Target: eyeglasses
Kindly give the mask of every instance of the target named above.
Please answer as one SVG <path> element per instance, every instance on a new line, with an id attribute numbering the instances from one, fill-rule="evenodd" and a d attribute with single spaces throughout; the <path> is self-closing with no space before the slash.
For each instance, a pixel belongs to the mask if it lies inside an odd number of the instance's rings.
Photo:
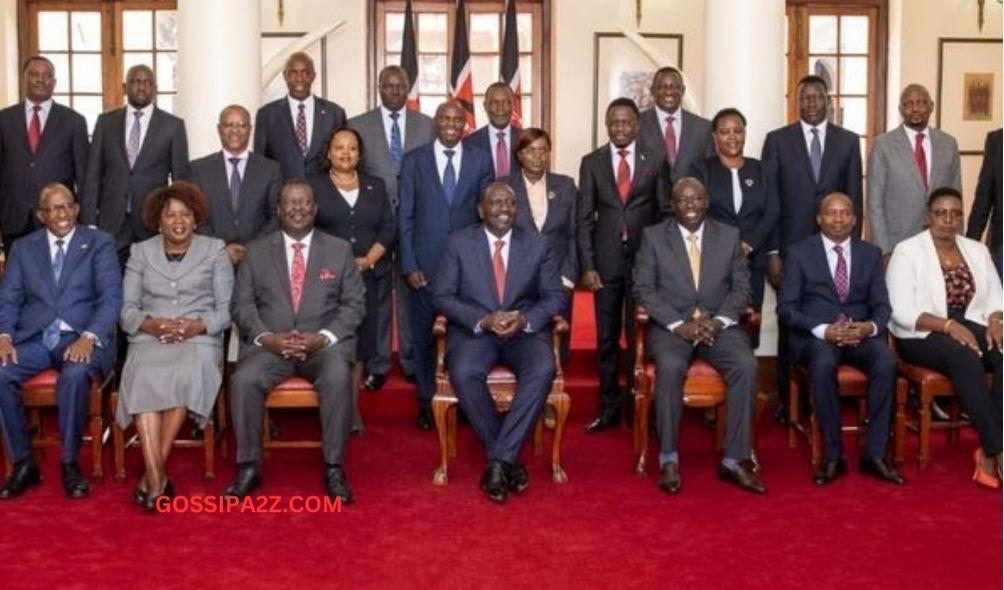
<path id="1" fill-rule="evenodd" d="M 72 211 L 76 206 L 76 204 L 62 204 L 60 205 L 40 207 L 39 206 L 38 210 L 46 214 L 57 213 L 66 213 Z"/>

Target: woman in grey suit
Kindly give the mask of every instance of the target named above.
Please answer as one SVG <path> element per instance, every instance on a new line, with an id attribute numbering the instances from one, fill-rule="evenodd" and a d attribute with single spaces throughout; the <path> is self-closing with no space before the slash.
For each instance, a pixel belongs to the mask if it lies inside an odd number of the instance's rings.
<path id="1" fill-rule="evenodd" d="M 166 472 L 166 463 L 178 431 L 190 413 L 202 427 L 210 417 L 222 379 L 223 333 L 231 325 L 229 308 L 234 282 L 233 271 L 222 240 L 194 234 L 195 227 L 206 218 L 206 199 L 195 185 L 184 181 L 151 192 L 144 206 L 144 222 L 153 230 L 159 230 L 159 235 L 132 246 L 124 277 L 121 327 L 128 336 L 129 346 L 120 386 L 116 420 L 124 429 L 134 418 L 143 450 L 145 471 L 134 494 L 134 502 L 152 511 L 159 496 L 173 496 L 174 490 Z"/>

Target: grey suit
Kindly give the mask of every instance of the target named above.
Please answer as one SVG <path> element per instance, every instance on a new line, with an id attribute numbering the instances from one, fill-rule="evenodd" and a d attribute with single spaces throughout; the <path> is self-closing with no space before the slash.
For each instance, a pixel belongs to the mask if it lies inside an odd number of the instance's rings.
<path id="1" fill-rule="evenodd" d="M 250 152 L 245 166 L 236 211 L 230 202 L 229 183 L 232 166 L 226 159 L 224 152 L 220 151 L 191 162 L 191 180 L 203 190 L 209 205 L 209 218 L 199 227 L 199 232 L 222 239 L 226 243 L 246 244 L 263 235 L 276 229 L 275 210 L 282 182 L 279 164 L 273 160 Z"/>
<path id="2" fill-rule="evenodd" d="M 676 162 L 671 164 L 671 180 L 673 184 L 680 178 L 692 175 L 692 165 L 716 154 L 715 152 L 710 121 L 683 109 L 677 111 L 682 114 L 681 133 L 677 141 L 678 148 Z M 650 108 L 641 113 L 640 120 L 639 141 L 649 147 L 649 152 L 663 159 L 667 157 L 663 132 L 655 108 Z"/>
<path id="3" fill-rule="evenodd" d="M 670 325 L 689 320 L 697 309 L 705 316 L 723 317 L 737 323 L 750 302 L 749 273 L 743 253 L 738 229 L 705 217 L 701 243 L 700 284 L 695 289 L 684 241 L 675 219 L 645 228 L 634 266 L 634 295 L 647 310 L 650 318 L 647 342 L 649 353 L 656 366 L 656 412 L 663 455 L 676 452 L 684 380 L 693 357 L 703 358 L 720 372 L 728 385 L 725 457 L 738 460 L 749 459 L 751 452 L 751 422 L 757 378 L 757 363 L 746 334 L 734 324 L 720 332 L 713 346 L 693 345 L 669 330 Z"/>
<path id="4" fill-rule="evenodd" d="M 875 138 L 868 162 L 868 220 L 871 230 L 871 242 L 882 249 L 887 255 L 901 241 L 923 230 L 925 223 L 928 196 L 930 191 L 940 187 L 952 187 L 961 191 L 960 156 L 955 137 L 929 126 L 931 152 L 928 189 L 924 185 L 914 155 L 914 148 L 910 143 L 904 127 L 900 126 Z"/>
<path id="5" fill-rule="evenodd" d="M 271 389 L 288 377 L 299 375 L 311 381 L 319 394 L 324 460 L 330 464 L 342 464 L 352 419 L 352 390 L 349 364 L 355 360 L 356 343 L 355 332 L 364 316 L 364 285 L 347 242 L 314 229 L 307 258 L 306 275 L 299 313 L 293 311 L 290 286 L 290 270 L 285 251 L 284 234 L 279 230 L 249 244 L 245 261 L 238 268 L 232 312 L 243 339 L 238 364 L 231 381 L 231 409 L 237 446 L 237 463 L 260 461 L 264 402 Z M 329 331 L 337 342 L 315 352 L 304 361 L 285 359 L 255 345 L 256 339 L 269 332 L 286 332 L 293 330 L 305 332 Z"/>

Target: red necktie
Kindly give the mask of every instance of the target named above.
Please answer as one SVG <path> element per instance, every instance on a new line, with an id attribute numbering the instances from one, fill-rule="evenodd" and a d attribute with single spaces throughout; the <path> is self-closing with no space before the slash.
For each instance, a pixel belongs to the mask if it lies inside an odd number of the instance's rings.
<path id="1" fill-rule="evenodd" d="M 297 242 L 291 245 L 294 249 L 294 253 L 291 271 L 291 295 L 294 313 L 298 315 L 298 312 L 303 292 L 306 273 L 306 265 L 303 251 L 305 244 Z"/>
<path id="2" fill-rule="evenodd" d="M 631 191 L 631 172 L 627 160 L 628 150 L 619 148 L 618 153 L 620 159 L 617 170 L 617 179 L 618 192 L 623 203 L 627 201 Z"/>
<path id="3" fill-rule="evenodd" d="M 675 118 L 674 116 L 669 116 L 667 122 L 664 137 L 665 148 L 667 156 L 667 160 L 670 165 L 674 165 L 677 157 L 677 140 L 675 130 L 673 123 Z"/>
<path id="4" fill-rule="evenodd" d="M 502 249 L 506 243 L 501 240 L 496 240 L 494 252 L 492 261 L 494 274 L 495 283 L 497 294 L 500 304 L 504 303 L 505 279 L 506 270 L 502 255 Z"/>
<path id="5" fill-rule="evenodd" d="M 914 155 L 925 190 L 928 190 L 928 172 L 926 158 L 926 154 L 923 143 L 925 135 L 922 132 L 915 135 L 915 144 Z"/>
<path id="6" fill-rule="evenodd" d="M 498 134 L 498 139 L 496 153 L 496 178 L 501 178 L 509 175 L 509 153 L 504 132 L 500 131 Z"/>
<path id="7" fill-rule="evenodd" d="M 39 114 L 41 107 L 38 105 L 34 105 L 32 118 L 28 130 L 28 140 L 31 153 L 35 153 L 41 137 L 41 126 Z"/>

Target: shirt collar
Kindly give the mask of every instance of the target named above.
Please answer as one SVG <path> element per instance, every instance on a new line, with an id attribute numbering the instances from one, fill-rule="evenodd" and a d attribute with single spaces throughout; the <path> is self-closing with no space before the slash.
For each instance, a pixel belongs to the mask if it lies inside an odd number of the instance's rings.
<path id="1" fill-rule="evenodd" d="M 63 240 L 64 248 L 67 248 L 75 233 L 75 226 L 66 235 L 60 238 L 58 237 L 50 231 L 46 229 L 46 233 L 50 249 L 55 248 L 57 240 Z"/>
<path id="2" fill-rule="evenodd" d="M 452 148 L 448 148 L 441 143 L 438 138 L 434 142 L 434 147 L 436 152 L 443 155 L 445 158 L 445 151 L 449 149 L 454 151 L 454 157 L 459 157 L 462 152 L 462 147 L 463 141 L 459 142 L 454 146 Z"/>
<path id="3" fill-rule="evenodd" d="M 682 119 L 682 107 L 678 106 L 676 111 L 672 113 L 664 110 L 657 106 L 654 106 L 659 122 L 665 121 L 667 117 L 671 116 L 675 117 L 674 122 L 680 122 Z"/>
<path id="4" fill-rule="evenodd" d="M 609 144 L 611 151 L 614 156 L 619 156 L 619 150 L 623 149 L 627 151 L 626 157 L 633 157 L 635 151 L 635 147 L 636 141 L 632 141 L 632 142 L 623 148 L 619 148 L 609 141 Z"/>
<path id="5" fill-rule="evenodd" d="M 385 106 L 381 104 L 380 109 L 383 117 L 387 119 L 391 119 L 391 114 L 395 112 L 399 114 L 398 121 L 403 122 L 405 118 L 406 107 L 402 107 L 399 111 L 392 111 Z"/>
<path id="6" fill-rule="evenodd" d="M 692 232 L 688 230 L 681 224 L 677 222 L 677 225 L 685 242 L 690 235 L 694 235 L 697 237 L 697 241 L 701 243 L 703 236 L 703 231 L 705 227 L 703 220 L 701 224 L 696 231 Z"/>
<path id="7" fill-rule="evenodd" d="M 487 127 L 490 133 L 494 138 L 498 138 L 498 133 L 500 132 L 504 133 L 508 138 L 509 134 L 510 136 L 511 124 L 507 124 L 504 128 L 500 129 L 495 127 L 489 123 Z"/>
<path id="8" fill-rule="evenodd" d="M 824 245 L 826 252 L 832 251 L 833 247 L 837 245 L 841 245 L 845 253 L 849 252 L 851 239 L 850 237 L 846 238 L 843 242 L 838 243 L 831 240 L 824 234 L 821 231 L 820 235 Z"/>
<path id="9" fill-rule="evenodd" d="M 289 104 L 292 109 L 296 110 L 301 103 L 304 104 L 307 110 L 311 109 L 314 105 L 314 96 L 311 94 L 306 98 L 301 101 L 301 100 L 296 99 L 289 95 L 287 95 L 287 99 Z"/>
<path id="10" fill-rule="evenodd" d="M 54 101 L 50 98 L 37 104 L 41 109 L 41 114 L 46 114 L 50 111 Z M 25 102 L 25 111 L 29 116 L 33 114 L 33 108 L 36 104 L 36 103 L 26 99 Z"/>
<path id="11" fill-rule="evenodd" d="M 547 178 L 547 173 L 543 174 L 537 181 L 532 181 L 526 176 L 525 171 L 522 174 L 524 182 L 527 186 L 536 186 L 545 183 Z"/>
<path id="12" fill-rule="evenodd" d="M 818 129 L 821 135 L 825 135 L 828 123 L 828 122 L 825 118 L 819 125 L 813 126 L 800 119 L 799 121 L 803 132 L 803 134 L 807 136 L 811 134 L 811 129 L 815 128 Z"/>
<path id="13" fill-rule="evenodd" d="M 297 240 L 295 240 L 283 231 L 285 246 L 287 250 L 291 248 L 294 243 L 297 243 Z M 312 240 L 313 230 L 302 239 L 298 242 L 304 244 L 305 248 L 309 249 Z"/>
<path id="14" fill-rule="evenodd" d="M 142 119 L 149 121 L 150 116 L 154 108 L 154 103 L 152 102 L 144 107 L 138 109 L 130 104 L 127 104 L 127 111 L 130 118 L 133 118 L 136 111 L 139 111 L 143 113 Z"/>
<path id="15" fill-rule="evenodd" d="M 484 228 L 485 233 L 489 240 L 490 244 L 494 245 L 495 242 L 501 240 L 506 246 L 510 243 L 512 232 L 512 228 L 501 237 L 498 237 L 493 234 L 485 227 Z"/>
<path id="16" fill-rule="evenodd" d="M 225 149 L 223 149 L 224 158 L 229 162 L 229 158 L 238 158 L 241 160 L 247 160 L 249 156 L 250 150 L 249 148 L 245 148 L 245 150 L 239 153 L 232 153 Z"/>
<path id="17" fill-rule="evenodd" d="M 915 130 L 904 124 L 903 128 L 906 133 L 909 140 L 910 140 L 911 144 L 916 141 L 915 137 L 920 133 L 924 134 L 925 138 L 930 138 L 930 128 L 931 127 L 927 126 L 919 132 Z"/>

